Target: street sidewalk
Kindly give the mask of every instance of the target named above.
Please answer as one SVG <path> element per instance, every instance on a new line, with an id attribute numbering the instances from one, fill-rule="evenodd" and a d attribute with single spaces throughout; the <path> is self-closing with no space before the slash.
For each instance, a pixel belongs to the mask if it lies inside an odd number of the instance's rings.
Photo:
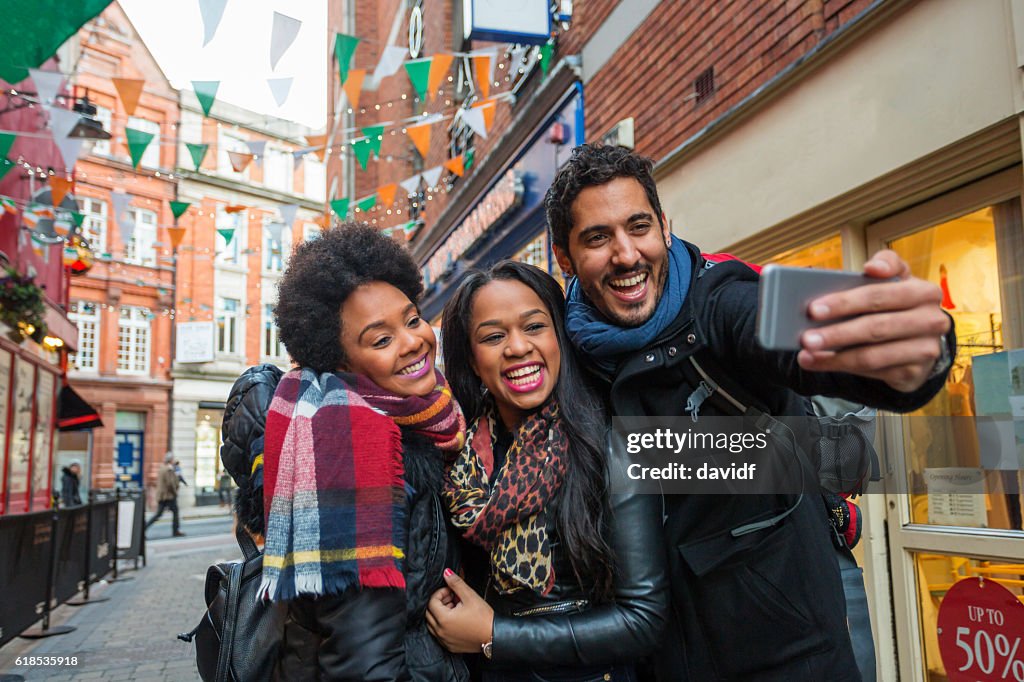
<path id="1" fill-rule="evenodd" d="M 214 562 L 240 559 L 240 552 L 232 535 L 220 534 L 215 536 L 151 541 L 147 543 L 148 566 L 137 571 L 125 571 L 120 575 L 133 576 L 134 580 L 93 586 L 91 595 L 109 597 L 109 601 L 78 607 L 62 606 L 54 611 L 51 624 L 66 624 L 77 628 L 73 633 L 37 640 L 16 639 L 0 649 L 0 680 L 6 674 L 22 675 L 27 680 L 75 681 L 84 680 L 155 682 L 177 682 L 199 679 L 195 661 L 194 645 L 177 640 L 176 635 L 193 629 L 204 613 L 203 589 L 207 567 Z M 14 659 L 19 656 L 77 656 L 78 665 L 58 667 L 17 666 Z"/>

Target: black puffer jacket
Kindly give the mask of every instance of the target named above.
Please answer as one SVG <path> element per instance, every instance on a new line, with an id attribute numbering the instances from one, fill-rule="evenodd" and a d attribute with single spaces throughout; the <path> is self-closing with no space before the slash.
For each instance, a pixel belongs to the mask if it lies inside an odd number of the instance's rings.
<path id="1" fill-rule="evenodd" d="M 404 568 L 406 590 L 370 589 L 324 598 L 300 598 L 290 602 L 282 657 L 278 672 L 280 679 L 360 681 L 409 680 L 428 682 L 465 682 L 469 675 L 460 657 L 446 652 L 427 630 L 424 615 L 431 594 L 444 585 L 443 569 L 459 567 L 454 530 L 447 524 L 439 495 L 443 466 L 443 455 L 429 441 L 403 429 L 404 463 L 409 505 L 407 517 L 409 525 Z M 275 366 L 264 365 L 248 369 L 234 385 L 224 417 L 222 459 L 239 486 L 239 498 L 247 494 L 251 499 L 236 501 L 236 508 L 248 513 L 247 528 L 254 524 L 259 509 L 259 531 L 263 531 L 261 466 L 257 475 L 250 475 L 262 454 L 265 416 L 281 373 Z"/>

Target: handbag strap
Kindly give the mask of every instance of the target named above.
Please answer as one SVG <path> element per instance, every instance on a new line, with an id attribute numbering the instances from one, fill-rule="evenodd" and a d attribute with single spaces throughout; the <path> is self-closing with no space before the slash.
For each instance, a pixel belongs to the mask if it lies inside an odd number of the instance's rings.
<path id="1" fill-rule="evenodd" d="M 231 565 L 228 588 L 226 594 L 223 629 L 215 679 L 218 682 L 232 682 L 231 665 L 233 654 L 233 647 L 239 608 L 239 600 L 241 589 L 241 579 L 244 567 L 244 563 L 236 563 Z"/>
<path id="2" fill-rule="evenodd" d="M 235 533 L 236 540 L 241 550 L 246 561 L 252 559 L 260 553 L 254 541 L 247 531 L 246 532 L 240 524 L 236 524 Z"/>

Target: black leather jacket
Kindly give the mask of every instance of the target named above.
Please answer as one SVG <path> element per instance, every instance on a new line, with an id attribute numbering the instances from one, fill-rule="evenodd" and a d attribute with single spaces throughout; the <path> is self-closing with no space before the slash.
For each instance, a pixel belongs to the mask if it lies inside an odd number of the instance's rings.
<path id="1" fill-rule="evenodd" d="M 426 440 L 404 429 L 402 435 L 405 476 L 409 497 L 406 557 L 403 567 L 407 589 L 369 589 L 321 598 L 303 597 L 289 602 L 282 649 L 277 675 L 282 680 L 332 680 L 351 682 L 410 680 L 418 682 L 468 682 L 468 672 L 460 656 L 449 654 L 428 632 L 423 615 L 432 592 L 444 586 L 443 569 L 458 567 L 457 536 L 446 520 L 439 494 L 443 470 L 443 454 Z M 233 408 L 225 416 L 224 433 L 232 448 L 225 463 L 230 473 L 247 472 L 238 493 L 262 496 L 262 486 L 252 486 L 251 463 L 261 453 L 265 416 L 281 373 L 274 367 L 250 368 L 235 385 L 227 403 Z M 251 500 L 239 507 L 252 509 Z"/>
<path id="2" fill-rule="evenodd" d="M 552 545 L 555 585 L 548 595 L 542 596 L 528 590 L 521 590 L 511 595 L 488 595 L 494 610 L 492 665 L 507 668 L 628 664 L 650 653 L 659 642 L 666 622 L 669 596 L 666 560 L 661 538 L 662 502 L 660 495 L 614 494 L 610 498 L 611 514 L 608 539 L 616 560 L 613 601 L 592 606 L 583 603 L 586 598 L 572 571 L 567 555 L 557 543 Z"/>

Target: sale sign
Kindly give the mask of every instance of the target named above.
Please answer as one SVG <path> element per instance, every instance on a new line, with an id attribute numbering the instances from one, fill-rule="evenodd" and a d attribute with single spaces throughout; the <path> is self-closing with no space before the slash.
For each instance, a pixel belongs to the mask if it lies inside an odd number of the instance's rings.
<path id="1" fill-rule="evenodd" d="M 1024 606 L 1012 592 L 992 580 L 968 578 L 955 583 L 942 600 L 938 615 L 938 639 L 941 656 L 950 682 L 1009 681 L 1024 682 Z"/>

